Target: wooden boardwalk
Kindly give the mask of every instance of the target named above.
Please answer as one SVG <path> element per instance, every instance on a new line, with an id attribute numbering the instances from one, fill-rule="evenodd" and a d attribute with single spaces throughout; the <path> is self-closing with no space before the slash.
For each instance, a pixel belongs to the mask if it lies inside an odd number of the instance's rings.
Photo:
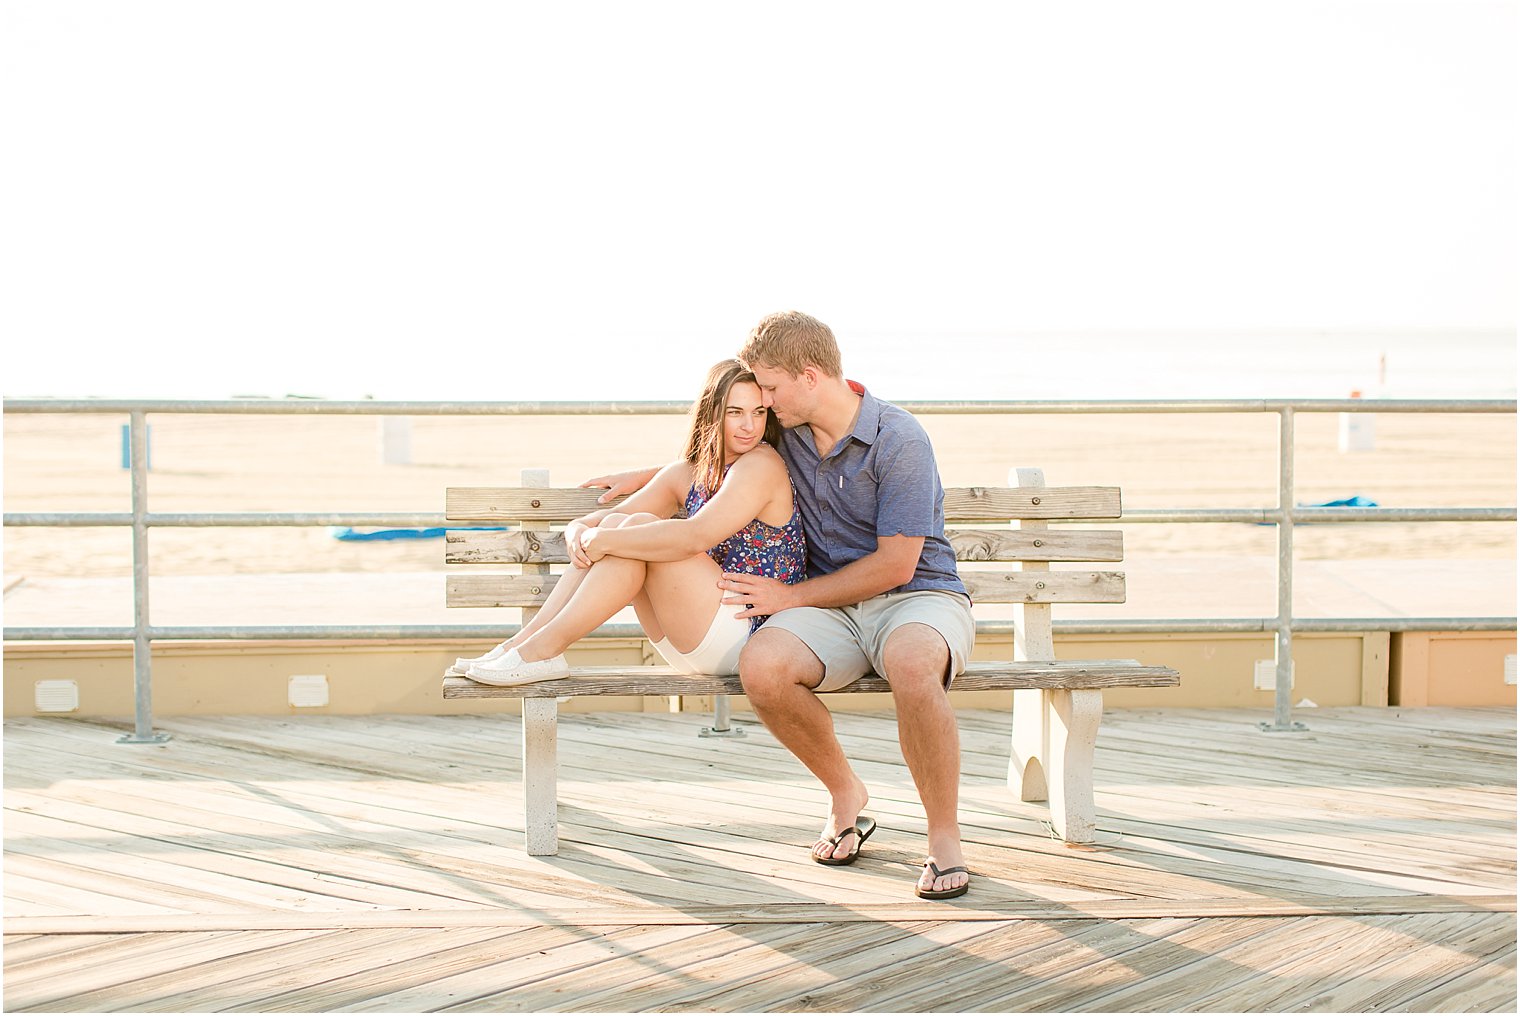
<path id="1" fill-rule="evenodd" d="M 969 896 L 943 904 L 911 896 L 924 823 L 887 714 L 838 714 L 841 737 L 874 795 L 870 811 L 881 824 L 856 867 L 824 868 L 806 858 L 826 801 L 807 773 L 758 726 L 741 739 L 698 739 L 704 717 L 687 714 L 569 714 L 560 718 L 562 853 L 535 859 L 522 853 L 517 721 L 510 717 L 429 716 L 163 719 L 175 739 L 165 746 L 118 746 L 119 726 L 67 719 L 22 719 L 6 723 L 4 1004 L 8 1011 L 417 1011 L 450 1009 L 495 1011 L 1515 1011 L 1515 715 L 1510 709 L 1307 710 L 1308 733 L 1264 734 L 1254 726 L 1265 712 L 1118 710 L 1105 717 L 1096 766 L 1101 843 L 1079 850 L 1049 839 L 1040 806 L 1017 803 L 1006 790 L 1007 716 L 964 711 L 963 829 L 975 882 Z"/>

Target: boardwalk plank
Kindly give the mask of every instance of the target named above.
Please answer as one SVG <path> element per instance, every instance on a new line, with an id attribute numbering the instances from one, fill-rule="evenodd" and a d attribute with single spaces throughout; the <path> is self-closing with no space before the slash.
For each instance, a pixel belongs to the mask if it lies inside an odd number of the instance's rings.
<path id="1" fill-rule="evenodd" d="M 1513 1012 L 1515 1008 L 1516 958 L 1516 945 L 1512 941 L 1509 946 L 1470 966 L 1457 975 L 1437 985 L 1420 987 L 1415 993 L 1390 1002 L 1389 1009 L 1393 1011 L 1428 1012 Z"/>
<path id="2" fill-rule="evenodd" d="M 922 978 L 887 991 L 884 997 L 871 999 L 871 1006 L 893 1011 L 1001 1011 L 1009 1007 L 1001 1000 L 1017 996 L 1020 1010 L 1065 1009 L 1075 980 L 1086 986 L 1110 978 L 1126 982 L 1140 975 L 1136 972 L 1137 958 L 1157 942 L 1189 931 L 1198 932 L 1215 921 L 1162 918 L 1140 921 L 1055 922 L 1042 927 L 1038 935 L 1019 922 L 1003 926 L 996 935 L 968 942 L 965 958 L 951 957 L 957 978 L 952 992 L 938 979 Z"/>
<path id="3" fill-rule="evenodd" d="M 162 974 L 177 976 L 179 972 L 212 956 L 232 960 L 243 953 L 270 949 L 282 944 L 325 937 L 338 933 L 327 931 L 285 931 L 281 932 L 234 932 L 179 936 L 155 950 L 135 950 L 130 954 L 72 969 L 67 976 L 36 979 L 13 985 L 8 976 L 5 989 L 7 1010 L 93 1011 L 87 999 L 111 995 L 132 982 Z"/>
<path id="4" fill-rule="evenodd" d="M 1177 1008 L 1207 997 L 1214 1008 L 1250 1009 L 1264 996 L 1290 1007 L 1513 1008 L 1515 716 L 1503 710 L 1398 711 L 1354 708 L 1309 713 L 1310 735 L 1267 736 L 1251 730 L 1261 711 L 1116 710 L 1107 717 L 1097 756 L 1101 842 L 1075 849 L 1044 835 L 1042 806 L 1018 803 L 1006 789 L 1007 712 L 961 712 L 965 764 L 961 819 L 975 887 L 966 899 L 933 905 L 910 897 L 925 822 L 888 713 L 836 713 L 842 741 L 874 795 L 869 811 L 882 825 L 855 867 L 819 868 L 806 855 L 828 802 L 821 786 L 763 729 L 730 743 L 696 738 L 708 718 L 685 714 L 569 714 L 561 719 L 562 854 L 532 859 L 521 852 L 519 722 L 514 716 L 167 718 L 177 739 L 162 747 L 117 746 L 122 724 L 47 718 L 6 724 L 7 992 L 49 987 L 67 998 L 33 998 L 43 1008 L 88 1001 L 170 1010 L 201 1007 L 255 1010 L 600 1007 L 926 1010 Z"/>
<path id="5" fill-rule="evenodd" d="M 578 934 L 559 928 L 561 944 L 543 946 L 534 953 L 515 956 L 505 961 L 485 964 L 400 990 L 372 996 L 344 1007 L 358 1012 L 446 1010 L 463 1006 L 479 998 L 511 991 L 550 975 L 575 971 L 597 979 L 604 978 L 608 961 L 629 956 L 637 966 L 639 955 L 663 943 L 688 940 L 707 932 L 702 926 L 673 927 L 638 926 Z"/>
<path id="6" fill-rule="evenodd" d="M 1202 999 L 1231 1000 L 1256 997 L 1250 985 L 1296 957 L 1329 955 L 1339 949 L 1353 949 L 1362 933 L 1373 935 L 1385 944 L 1402 942 L 1400 937 L 1375 924 L 1370 932 L 1364 923 L 1395 919 L 1373 917 L 1356 919 L 1304 917 L 1287 921 L 1262 932 L 1254 918 L 1212 922 L 1202 938 L 1191 942 L 1191 956 L 1182 959 L 1168 958 L 1163 969 L 1110 991 L 1084 992 L 1072 1000 L 1073 1005 L 1091 1011 L 1115 1012 L 1128 1011 L 1160 1012 L 1193 1010 Z M 1011 1008 L 1024 1008 L 1024 1000 L 1017 995 L 999 1000 Z"/>
<path id="7" fill-rule="evenodd" d="M 525 927 L 509 929 L 483 929 L 483 936 L 460 935 L 457 929 L 427 929 L 415 934 L 415 952 L 403 965 L 392 962 L 388 956 L 363 955 L 366 966 L 325 978 L 303 978 L 301 985 L 271 994 L 264 993 L 276 985 L 258 984 L 228 1010 L 262 1012 L 309 1012 L 317 1010 L 346 1009 L 377 996 L 412 989 L 491 963 L 499 963 L 564 942 L 577 933 L 563 928 Z"/>
<path id="8" fill-rule="evenodd" d="M 1229 997 L 1248 991 L 1262 1009 L 1281 1011 L 1385 1011 L 1426 986 L 1451 979 L 1471 966 L 1474 957 L 1491 957 L 1514 945 L 1516 928 L 1512 915 L 1423 915 L 1419 917 L 1377 917 L 1364 920 L 1365 929 L 1348 936 L 1340 946 L 1316 956 L 1294 958 L 1273 969 L 1269 975 L 1242 983 Z"/>

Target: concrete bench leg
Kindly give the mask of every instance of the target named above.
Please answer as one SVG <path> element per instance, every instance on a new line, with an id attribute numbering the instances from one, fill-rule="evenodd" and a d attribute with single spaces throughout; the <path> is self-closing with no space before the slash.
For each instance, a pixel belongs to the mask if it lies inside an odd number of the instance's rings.
<path id="1" fill-rule="evenodd" d="M 1090 690 L 1069 691 L 1015 691 L 1015 697 L 1009 785 L 1025 801 L 1049 800 L 1052 827 L 1065 841 L 1073 843 L 1093 842 L 1097 831 L 1093 785 L 1094 750 L 1102 712 L 1101 692 Z"/>
<path id="2" fill-rule="evenodd" d="M 1096 820 L 1093 781 L 1094 750 L 1102 713 L 1101 692 L 1093 690 L 1048 691 L 1048 719 L 1049 753 L 1046 760 L 1051 818 L 1056 832 L 1068 843 L 1090 843 L 1096 838 Z"/>
<path id="3" fill-rule="evenodd" d="M 1045 802 L 1049 797 L 1044 761 L 1048 755 L 1048 712 L 1044 692 L 1039 690 L 1015 690 L 1013 694 L 1012 739 L 1008 785 L 1022 802 Z"/>
<path id="4" fill-rule="evenodd" d="M 522 699 L 523 765 L 526 852 L 531 855 L 554 855 L 558 853 L 557 811 L 557 700 L 552 697 L 540 698 L 526 698 Z"/>

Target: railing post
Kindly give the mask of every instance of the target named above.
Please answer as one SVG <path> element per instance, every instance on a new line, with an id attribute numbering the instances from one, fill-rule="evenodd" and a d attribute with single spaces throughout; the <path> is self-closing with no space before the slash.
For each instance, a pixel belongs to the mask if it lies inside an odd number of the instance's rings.
<path id="1" fill-rule="evenodd" d="M 133 555 L 134 631 L 134 685 L 135 711 L 134 733 L 118 738 L 118 743 L 140 743 L 157 744 L 167 742 L 172 735 L 152 730 L 151 645 L 149 634 L 149 561 L 147 513 L 147 431 L 144 410 L 133 410 L 130 414 L 130 463 Z"/>
<path id="2" fill-rule="evenodd" d="M 1291 699 L 1293 668 L 1292 643 L 1295 501 L 1295 424 L 1294 409 L 1290 406 L 1284 406 L 1278 410 L 1280 416 L 1279 439 L 1279 468 L 1276 578 L 1277 582 L 1277 602 L 1275 661 L 1274 722 L 1260 724 L 1261 729 L 1271 732 L 1307 730 L 1306 726 L 1291 719 Z"/>

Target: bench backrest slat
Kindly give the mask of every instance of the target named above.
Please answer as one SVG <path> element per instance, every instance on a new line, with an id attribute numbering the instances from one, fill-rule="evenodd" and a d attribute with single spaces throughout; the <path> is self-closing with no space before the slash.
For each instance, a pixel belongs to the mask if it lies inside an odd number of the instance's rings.
<path id="1" fill-rule="evenodd" d="M 1120 603 L 1125 601 L 1124 575 L 1116 571 L 1050 570 L 1049 562 L 1107 562 L 1123 560 L 1123 540 L 1120 531 L 1048 528 L 1048 519 L 1112 519 L 1121 513 L 1120 491 L 1114 487 L 1045 487 L 1039 471 L 1020 471 L 1016 487 L 967 487 L 946 489 L 946 521 L 990 523 L 1021 528 L 948 528 L 946 534 L 962 563 L 961 576 L 975 603 L 1026 604 L 1025 630 L 1036 646 L 1049 642 L 1049 603 Z M 458 530 L 447 533 L 446 561 L 450 564 L 518 565 L 525 574 L 450 574 L 447 579 L 447 604 L 452 607 L 522 607 L 531 612 L 545 601 L 556 580 L 547 566 L 568 564 L 562 533 L 546 528 L 596 510 L 598 490 L 527 485 L 523 487 L 457 487 L 446 490 L 446 515 L 450 520 L 474 524 L 503 522 L 514 527 L 501 530 Z M 1022 562 L 1022 570 L 979 567 L 979 563 Z M 1049 658 L 1048 650 L 1039 650 L 1035 658 Z"/>
<path id="2" fill-rule="evenodd" d="M 951 524 L 1024 519 L 1112 519 L 1120 517 L 1122 509 L 1119 487 L 1059 487 L 1055 488 L 959 487 L 945 490 L 945 520 Z M 604 507 L 595 503 L 600 492 L 594 489 L 505 487 L 456 487 L 447 489 L 445 515 L 451 521 L 482 522 L 496 521 L 533 522 L 564 522 Z"/>
<path id="3" fill-rule="evenodd" d="M 966 562 L 1058 561 L 1075 562 L 1113 562 L 1123 560 L 1122 532 L 1115 530 L 1049 530 L 1038 534 L 1026 531 L 977 529 L 948 529 L 946 535 L 954 548 L 958 560 Z M 518 564 L 532 562 L 555 564 L 569 563 L 562 532 L 545 530 L 453 530 L 446 534 L 446 564 Z"/>

